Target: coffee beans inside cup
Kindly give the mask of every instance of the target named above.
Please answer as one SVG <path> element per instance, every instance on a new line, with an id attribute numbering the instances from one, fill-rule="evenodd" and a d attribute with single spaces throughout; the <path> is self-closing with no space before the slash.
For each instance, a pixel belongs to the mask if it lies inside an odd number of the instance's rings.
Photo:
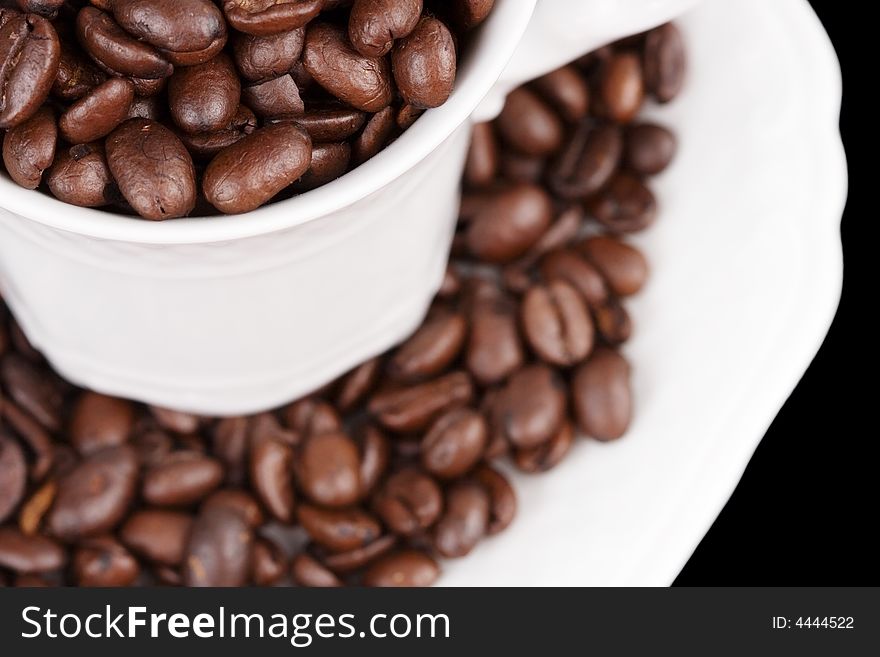
<path id="1" fill-rule="evenodd" d="M 517 496 L 505 472 L 512 468 L 528 474 L 552 471 L 586 440 L 613 441 L 625 436 L 636 410 L 631 384 L 632 368 L 621 348 L 635 329 L 624 302 L 644 289 L 649 275 L 648 259 L 625 238 L 659 220 L 660 212 L 649 182 L 675 158 L 676 138 L 669 128 L 638 119 L 643 103 L 671 101 L 681 88 L 685 53 L 677 29 L 667 25 L 593 53 L 514 92 L 496 122 L 476 126 L 464 176 L 465 190 L 453 255 L 443 285 L 423 325 L 401 345 L 366 362 L 311 395 L 272 412 L 247 417 L 213 418 L 145 406 L 79 389 L 56 376 L 0 303 L 0 583 L 19 586 L 77 585 L 81 586 L 178 585 L 424 586 L 437 580 L 443 560 L 465 557 L 516 519 Z M 353 130 L 352 113 L 336 109 L 320 130 Z M 101 145 L 77 152 L 99 172 Z M 138 124 L 133 139 L 152 140 L 152 125 Z M 235 14 L 239 25 L 262 25 L 259 15 Z M 281 121 L 271 128 L 299 133 L 307 128 Z M 197 56 L 180 47 L 173 58 Z M 383 49 L 365 33 L 364 42 Z M 112 148 L 132 149 L 126 140 Z"/>
<path id="2" fill-rule="evenodd" d="M 24 188 L 41 189 L 67 203 L 160 220 L 221 213 L 236 214 L 324 185 L 374 156 L 410 127 L 425 109 L 442 106 L 453 92 L 460 53 L 470 31 L 487 19 L 495 0 L 290 0 L 253 3 L 236 0 L 128 0 L 98 1 L 20 0 L 16 3 L 0 2 L 0 130 L 4 130 L 3 161 L 9 177 Z"/>

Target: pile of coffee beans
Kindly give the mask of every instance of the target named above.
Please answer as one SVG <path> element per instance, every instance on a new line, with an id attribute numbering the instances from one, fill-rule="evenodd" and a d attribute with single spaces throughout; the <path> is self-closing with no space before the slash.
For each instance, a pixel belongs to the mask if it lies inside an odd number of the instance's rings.
<path id="1" fill-rule="evenodd" d="M 451 94 L 456 77 L 459 43 L 490 14 L 495 0 L 90 0 L 0 0 L 0 130 L 4 130 L 3 159 L 8 176 L 27 189 L 41 188 L 62 201 L 78 206 L 101 207 L 154 220 L 221 213 L 237 214 L 326 184 L 372 157 L 412 125 L 424 110 L 442 105 Z"/>
<path id="2" fill-rule="evenodd" d="M 248 417 L 210 418 L 145 406 L 75 388 L 53 373 L 0 303 L 0 582 L 16 585 L 219 585 L 388 586 L 429 585 L 440 575 L 440 558 L 465 557 L 485 538 L 503 531 L 516 516 L 516 496 L 502 468 L 537 474 L 558 466 L 582 437 L 609 442 L 624 436 L 633 414 L 629 363 L 619 350 L 633 329 L 623 301 L 643 288 L 649 273 L 645 257 L 622 238 L 653 223 L 658 206 L 645 181 L 669 165 L 677 145 L 669 129 L 637 120 L 645 98 L 668 102 L 680 89 L 685 66 L 682 39 L 674 26 L 666 25 L 594 53 L 513 92 L 496 122 L 476 127 L 467 167 L 460 225 L 446 279 L 424 324 L 400 346 L 363 364 L 314 394 L 273 412 Z"/>

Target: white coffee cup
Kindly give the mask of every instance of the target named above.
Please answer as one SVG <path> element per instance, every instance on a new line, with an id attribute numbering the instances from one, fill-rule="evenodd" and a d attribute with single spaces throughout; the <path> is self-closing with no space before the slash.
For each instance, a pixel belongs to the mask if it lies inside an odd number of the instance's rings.
<path id="1" fill-rule="evenodd" d="M 35 347 L 42 351 L 57 370 L 73 382 L 104 393 L 205 414 L 230 415 L 269 409 L 313 390 L 404 338 L 419 324 L 442 278 L 457 215 L 459 183 L 472 122 L 493 117 L 510 89 L 610 41 L 662 24 L 698 0 L 497 0 L 493 14 L 481 29 L 460 69 L 455 93 L 443 107 L 428 112 L 393 145 L 346 176 L 317 190 L 242 216 L 182 219 L 160 223 L 62 204 L 49 196 L 20 188 L 0 175 L 0 291 Z"/>

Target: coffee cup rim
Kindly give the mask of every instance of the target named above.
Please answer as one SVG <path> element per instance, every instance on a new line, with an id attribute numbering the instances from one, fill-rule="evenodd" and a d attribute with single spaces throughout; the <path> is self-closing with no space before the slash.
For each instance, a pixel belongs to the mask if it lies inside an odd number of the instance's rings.
<path id="1" fill-rule="evenodd" d="M 100 239 L 133 243 L 165 244 L 216 243 L 249 238 L 289 229 L 337 212 L 384 188 L 420 163 L 445 142 L 473 113 L 498 81 L 527 28 L 538 0 L 497 0 L 493 13 L 479 29 L 479 37 L 472 43 L 473 49 L 459 70 L 455 90 L 443 106 L 425 112 L 415 124 L 385 149 L 341 178 L 309 192 L 265 206 L 245 214 L 182 218 L 157 222 L 138 217 L 67 204 L 45 193 L 20 187 L 5 175 L 0 175 L 0 208 L 55 229 Z"/>

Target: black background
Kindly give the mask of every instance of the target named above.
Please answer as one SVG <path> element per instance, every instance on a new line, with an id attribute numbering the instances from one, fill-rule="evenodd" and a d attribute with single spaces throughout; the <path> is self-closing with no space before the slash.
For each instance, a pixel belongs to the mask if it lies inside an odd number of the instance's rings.
<path id="1" fill-rule="evenodd" d="M 845 267 L 843 296 L 838 315 L 820 353 L 763 440 L 731 500 L 680 575 L 676 585 L 752 584 L 775 585 L 876 585 L 880 580 L 877 540 L 873 539 L 878 521 L 877 428 L 876 342 L 879 332 L 871 326 L 877 313 L 878 283 L 876 250 L 871 244 L 867 229 L 878 221 L 875 195 L 877 168 L 870 158 L 876 139 L 875 120 L 862 120 L 862 114 L 876 112 L 877 104 L 861 94 L 876 88 L 877 74 L 866 67 L 876 64 L 877 55 L 869 51 L 879 35 L 857 33 L 873 22 L 852 3 L 829 0 L 811 2 L 835 44 L 843 68 L 844 99 L 841 125 L 849 162 L 850 194 L 842 229 Z"/>

